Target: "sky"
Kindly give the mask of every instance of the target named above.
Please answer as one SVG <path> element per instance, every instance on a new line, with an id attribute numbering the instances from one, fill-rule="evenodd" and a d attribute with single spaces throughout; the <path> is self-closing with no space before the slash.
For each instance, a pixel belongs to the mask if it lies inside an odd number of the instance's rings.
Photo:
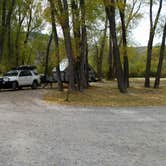
<path id="1" fill-rule="evenodd" d="M 144 17 L 140 20 L 138 25 L 133 31 L 132 36 L 133 34 L 132 38 L 134 39 L 138 46 L 147 46 L 149 35 L 150 28 L 149 13 L 149 7 L 144 7 L 141 12 L 145 13 L 144 14 Z M 161 16 L 166 18 L 166 0 L 164 0 L 163 3 L 164 4 L 161 11 Z M 159 43 L 161 43 L 161 37 L 155 36 L 154 41 L 154 45 L 155 45 Z M 155 18 L 156 14 L 157 10 L 158 10 L 158 6 L 156 4 L 153 9 L 153 15 Z"/>
<path id="2" fill-rule="evenodd" d="M 139 24 L 135 30 L 133 30 L 132 34 L 132 36 L 133 34 L 132 39 L 135 40 L 135 43 L 140 46 L 146 46 L 148 42 L 149 32 L 149 23 L 147 18 L 145 18 L 141 20 Z M 155 38 L 155 43 L 159 42 L 158 41 L 157 42 Z"/>

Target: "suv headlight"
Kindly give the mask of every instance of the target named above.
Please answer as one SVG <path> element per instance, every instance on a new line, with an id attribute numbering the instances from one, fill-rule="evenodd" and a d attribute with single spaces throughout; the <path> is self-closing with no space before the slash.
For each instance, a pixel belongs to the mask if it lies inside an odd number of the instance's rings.
<path id="1" fill-rule="evenodd" d="M 10 81 L 10 78 L 7 77 L 2 79 L 4 80 L 2 81 L 6 82 Z"/>

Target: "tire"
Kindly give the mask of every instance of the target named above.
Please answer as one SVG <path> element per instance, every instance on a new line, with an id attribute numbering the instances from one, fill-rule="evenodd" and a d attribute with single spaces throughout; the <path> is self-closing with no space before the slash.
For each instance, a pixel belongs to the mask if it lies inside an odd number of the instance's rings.
<path id="1" fill-rule="evenodd" d="M 31 88 L 33 89 L 37 89 L 38 86 L 37 81 L 33 81 Z"/>
<path id="2" fill-rule="evenodd" d="M 18 87 L 18 83 L 17 82 L 13 82 L 12 85 L 12 90 L 16 90 Z"/>
<path id="3" fill-rule="evenodd" d="M 18 87 L 19 90 L 23 90 L 22 89 L 21 85 L 20 87 Z"/>

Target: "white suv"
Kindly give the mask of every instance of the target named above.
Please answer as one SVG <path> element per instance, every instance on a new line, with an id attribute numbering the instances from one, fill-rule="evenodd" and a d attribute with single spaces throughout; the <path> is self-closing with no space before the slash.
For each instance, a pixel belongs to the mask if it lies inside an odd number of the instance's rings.
<path id="1" fill-rule="evenodd" d="M 40 77 L 34 70 L 24 69 L 22 69 L 17 70 L 12 70 L 8 72 L 4 75 L 3 80 L 2 78 L 1 88 L 12 88 L 14 90 L 18 88 L 24 87 L 28 87 L 29 86 L 33 88 L 31 89 L 36 89 L 40 84 Z"/>

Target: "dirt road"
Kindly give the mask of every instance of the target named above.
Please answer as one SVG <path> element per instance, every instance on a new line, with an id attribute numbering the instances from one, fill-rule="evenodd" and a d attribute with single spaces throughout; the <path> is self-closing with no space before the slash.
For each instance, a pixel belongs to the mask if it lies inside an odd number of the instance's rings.
<path id="1" fill-rule="evenodd" d="M 41 100 L 44 90 L 23 90 L 19 91 L 14 91 L 0 92 L 0 166 L 166 166 L 166 107 L 127 108 L 99 108 L 89 107 L 85 108 L 79 107 L 74 108 L 65 106 L 60 106 L 46 103 Z"/>

